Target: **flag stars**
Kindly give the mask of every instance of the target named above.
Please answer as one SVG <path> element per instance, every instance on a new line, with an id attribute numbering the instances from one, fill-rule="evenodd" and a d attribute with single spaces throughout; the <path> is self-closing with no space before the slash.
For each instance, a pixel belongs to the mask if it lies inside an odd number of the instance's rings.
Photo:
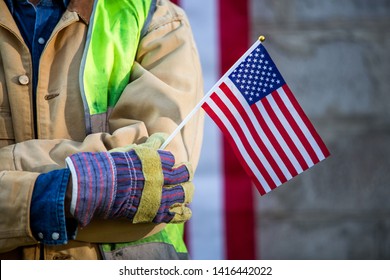
<path id="1" fill-rule="evenodd" d="M 281 77 L 272 60 L 265 51 L 262 46 L 258 46 L 255 50 L 244 59 L 230 75 L 231 80 L 236 86 L 239 91 L 241 91 L 246 100 L 251 104 L 258 101 L 261 98 L 270 93 L 281 84 L 284 83 L 283 78 Z"/>

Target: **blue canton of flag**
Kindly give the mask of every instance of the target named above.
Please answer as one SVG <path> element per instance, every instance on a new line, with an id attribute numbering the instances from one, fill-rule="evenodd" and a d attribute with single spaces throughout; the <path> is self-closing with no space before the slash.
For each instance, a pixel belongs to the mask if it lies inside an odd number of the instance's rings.
<path id="1" fill-rule="evenodd" d="M 268 53 L 262 44 L 261 44 L 253 50 L 238 66 L 229 76 L 230 80 L 234 83 L 237 88 L 243 95 L 247 102 L 251 105 L 271 93 L 278 88 L 285 84 L 284 80 Z"/>

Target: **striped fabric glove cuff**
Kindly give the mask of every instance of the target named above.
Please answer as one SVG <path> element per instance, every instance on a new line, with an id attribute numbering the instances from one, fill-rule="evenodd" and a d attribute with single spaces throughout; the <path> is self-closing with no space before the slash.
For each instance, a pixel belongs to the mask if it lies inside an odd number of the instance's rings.
<path id="1" fill-rule="evenodd" d="M 72 182 L 73 186 L 72 190 L 71 213 L 79 222 L 81 226 L 86 226 L 94 216 L 106 219 L 125 217 L 132 219 L 136 213 L 143 190 L 144 179 L 140 162 L 134 151 L 126 153 L 119 153 L 111 154 L 107 152 L 95 153 L 81 153 L 75 154 L 67 158 L 66 161 L 72 174 Z"/>
<path id="2" fill-rule="evenodd" d="M 188 206 L 192 199 L 193 190 L 192 179 L 192 170 L 189 164 L 182 164 L 175 167 L 175 159 L 170 152 L 157 150 L 139 145 L 127 152 L 107 152 L 93 153 L 85 152 L 75 154 L 65 159 L 72 175 L 72 197 L 70 213 L 79 221 L 80 226 L 86 226 L 94 216 L 105 219 L 127 218 L 134 223 L 152 222 L 156 223 L 181 222 L 188 220 L 191 216 L 191 211 Z"/>

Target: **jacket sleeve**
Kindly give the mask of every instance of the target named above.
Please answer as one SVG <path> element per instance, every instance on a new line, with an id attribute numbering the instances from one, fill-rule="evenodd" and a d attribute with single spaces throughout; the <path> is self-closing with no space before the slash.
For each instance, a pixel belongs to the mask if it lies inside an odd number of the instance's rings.
<path id="1" fill-rule="evenodd" d="M 120 146 L 144 142 L 148 136 L 156 132 L 165 132 L 170 134 L 193 108 L 203 95 L 201 69 L 196 48 L 188 21 L 183 11 L 167 1 L 162 0 L 158 5 L 146 35 L 141 40 L 130 82 L 113 110 L 109 120 L 110 133 L 97 133 L 89 135 L 81 142 L 63 139 L 49 140 L 31 140 L 4 147 L 0 151 L 0 252 L 5 252 L 18 247 L 37 243 L 30 230 L 30 204 L 35 182 L 39 174 L 65 167 L 65 158 L 72 154 L 83 151 L 105 151 Z M 76 239 L 89 242 L 123 242 L 135 240 L 156 232 L 161 229 L 161 225 L 133 225 L 120 220 L 117 221 L 95 221 L 83 229 L 79 229 Z M 195 168 L 199 158 L 203 129 L 203 115 L 200 111 L 182 130 L 166 149 L 174 154 L 177 162 L 190 161 Z"/>

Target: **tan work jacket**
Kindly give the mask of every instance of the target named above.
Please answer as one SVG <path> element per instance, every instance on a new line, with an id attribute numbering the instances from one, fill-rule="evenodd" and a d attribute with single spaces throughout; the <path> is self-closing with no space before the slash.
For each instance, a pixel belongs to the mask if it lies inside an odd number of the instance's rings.
<path id="1" fill-rule="evenodd" d="M 138 239 L 158 231 L 163 225 L 133 225 L 125 221 L 95 221 L 83 229 L 79 229 L 76 240 L 61 246 L 43 246 L 32 235 L 29 216 L 31 197 L 38 174 L 65 167 L 65 159 L 68 155 L 82 151 L 104 151 L 133 143 L 141 143 L 151 134 L 157 132 L 171 133 L 202 97 L 203 89 L 200 65 L 197 51 L 187 18 L 183 11 L 166 0 L 159 0 L 147 33 L 140 42 L 130 81 L 107 120 L 108 130 L 86 135 L 83 106 L 79 83 L 79 73 L 93 1 L 87 0 L 71 1 L 68 7 L 47 43 L 40 60 L 38 85 L 36 92 L 37 131 L 34 130 L 32 87 L 32 63 L 29 51 L 4 1 L 0 0 L 0 254 L 0 258 L 49 259 L 98 259 L 99 255 L 97 242 L 124 242 Z M 189 160 L 195 168 L 198 161 L 203 130 L 203 117 L 200 112 L 187 124 L 166 149 L 174 153 L 177 162 Z"/>

